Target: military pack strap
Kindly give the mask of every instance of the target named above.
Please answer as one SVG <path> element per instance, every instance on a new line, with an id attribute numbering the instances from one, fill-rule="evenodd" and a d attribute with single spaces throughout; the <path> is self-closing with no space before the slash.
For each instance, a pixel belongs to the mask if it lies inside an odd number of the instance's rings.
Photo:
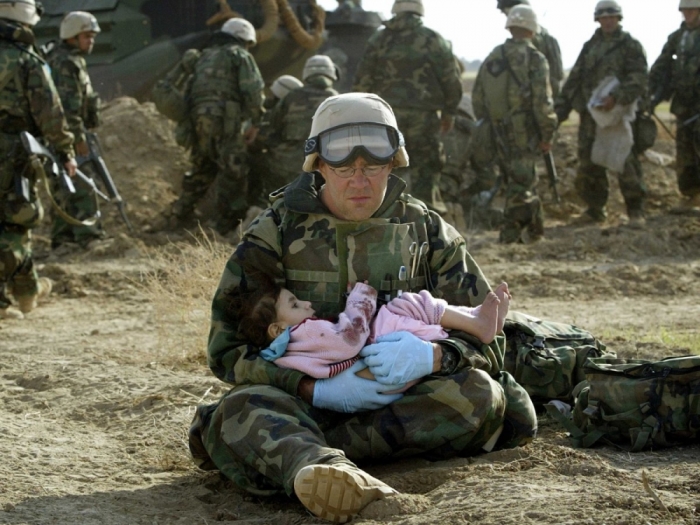
<path id="1" fill-rule="evenodd" d="M 285 277 L 287 280 L 303 282 L 332 283 L 339 283 L 339 274 L 336 272 L 310 271 L 286 269 L 285 272 Z M 333 295 L 337 298 L 337 295 Z"/>

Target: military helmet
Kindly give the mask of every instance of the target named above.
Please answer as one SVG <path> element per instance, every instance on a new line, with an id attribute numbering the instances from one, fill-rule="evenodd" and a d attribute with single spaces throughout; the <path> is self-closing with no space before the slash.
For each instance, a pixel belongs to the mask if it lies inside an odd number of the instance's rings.
<path id="1" fill-rule="evenodd" d="M 253 44 L 257 43 L 256 31 L 252 24 L 246 20 L 241 18 L 233 18 L 226 21 L 222 26 L 221 31 L 245 42 Z"/>
<path id="2" fill-rule="evenodd" d="M 392 7 L 391 13 L 395 15 L 404 12 L 409 12 L 424 16 L 424 8 L 422 0 L 395 0 L 395 1 Z"/>
<path id="3" fill-rule="evenodd" d="M 313 116 L 310 134 L 305 145 L 305 159 L 302 170 L 309 172 L 315 169 L 316 160 L 320 157 L 329 164 L 341 165 L 360 153 L 364 153 L 379 164 L 393 158 L 393 166 L 404 167 L 410 164 L 403 137 L 398 128 L 396 118 L 390 105 L 376 94 L 352 92 L 329 97 L 321 103 Z"/>
<path id="4" fill-rule="evenodd" d="M 504 11 L 517 5 L 530 5 L 529 0 L 498 0 L 497 4 L 497 8 L 502 11 Z"/>
<path id="5" fill-rule="evenodd" d="M 700 8 L 700 0 L 680 0 L 679 10 L 688 8 L 689 9 L 696 8 Z"/>
<path id="6" fill-rule="evenodd" d="M 595 8 L 594 17 L 594 21 L 597 21 L 599 18 L 607 16 L 618 16 L 621 20 L 623 17 L 622 9 L 618 2 L 614 0 L 602 0 L 598 2 Z"/>
<path id="7" fill-rule="evenodd" d="M 291 75 L 282 75 L 274 81 L 270 88 L 271 92 L 279 99 L 284 99 L 288 93 L 303 86 L 303 83 L 295 77 Z"/>
<path id="8" fill-rule="evenodd" d="M 90 13 L 82 11 L 76 11 L 66 14 L 62 21 L 61 20 L 59 35 L 61 40 L 66 40 L 74 37 L 83 32 L 90 32 L 99 33 L 101 30 L 95 17 Z"/>
<path id="9" fill-rule="evenodd" d="M 538 32 L 539 28 L 536 14 L 532 8 L 528 5 L 519 5 L 513 7 L 509 12 L 506 23 L 506 29 L 513 27 L 519 27 L 530 31 L 534 33 Z"/>
<path id="10" fill-rule="evenodd" d="M 305 82 L 309 78 L 316 75 L 323 75 L 335 81 L 339 80 L 339 71 L 337 67 L 329 57 L 325 55 L 314 55 L 307 60 L 303 69 L 302 78 Z"/>
<path id="11" fill-rule="evenodd" d="M 43 11 L 40 3 L 37 7 L 35 0 L 0 0 L 0 18 L 7 19 L 33 26 L 40 20 L 40 16 Z"/>

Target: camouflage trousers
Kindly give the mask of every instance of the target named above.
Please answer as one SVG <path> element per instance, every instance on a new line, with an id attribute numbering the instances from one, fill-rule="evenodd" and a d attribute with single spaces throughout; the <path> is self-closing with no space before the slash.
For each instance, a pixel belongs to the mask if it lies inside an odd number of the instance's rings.
<path id="1" fill-rule="evenodd" d="M 428 111 L 409 108 L 399 108 L 393 107 L 399 129 L 404 136 L 408 153 L 410 158 L 410 167 L 395 169 L 394 173 L 398 176 L 406 179 L 409 184 L 409 193 L 434 208 L 438 208 L 442 202 L 440 194 L 440 176 L 444 162 L 444 155 L 440 138 L 440 120 L 436 111 Z"/>
<path id="2" fill-rule="evenodd" d="M 676 170 L 679 189 L 682 194 L 687 197 L 693 197 L 700 193 L 700 157 L 696 148 L 696 143 L 700 144 L 700 127 L 696 125 L 686 126 L 679 126 L 676 135 Z M 678 116 L 677 120 L 681 122 L 693 116 Z"/>
<path id="3" fill-rule="evenodd" d="M 71 216 L 79 220 L 91 219 L 99 214 L 99 205 L 97 197 L 88 185 L 79 179 L 72 179 L 76 190 L 73 195 L 63 188 L 55 188 L 54 196 L 60 207 Z M 100 219 L 92 226 L 73 225 L 69 224 L 57 214 L 53 214 L 53 224 L 51 234 L 52 243 L 54 247 L 64 242 L 74 242 L 83 245 L 94 239 L 104 238 L 105 233 Z M 81 165 L 80 170 L 94 181 L 97 177 L 92 162 Z"/>
<path id="4" fill-rule="evenodd" d="M 198 201 L 205 195 L 212 184 L 216 182 L 216 208 L 217 216 L 216 229 L 223 234 L 235 228 L 240 220 L 244 218 L 248 205 L 248 185 L 245 144 L 240 132 L 224 131 L 223 117 L 208 115 L 199 115 L 194 118 L 197 140 L 193 146 L 191 155 L 192 169 L 183 179 L 182 194 L 174 204 L 174 214 L 182 219 L 191 216 Z"/>
<path id="5" fill-rule="evenodd" d="M 255 494 L 272 494 L 282 491 L 292 495 L 294 477 L 301 468 L 309 465 L 355 462 L 384 461 L 419 455 L 434 460 L 478 454 L 502 424 L 504 429 L 497 443 L 498 447 L 512 447 L 529 442 L 536 432 L 536 416 L 529 395 L 506 373 L 500 373 L 495 380 L 482 370 L 466 369 L 448 377 L 430 376 L 407 391 L 401 400 L 379 410 L 347 414 L 314 408 L 299 398 L 267 385 L 236 386 L 215 405 L 198 407 L 190 432 L 190 450 L 199 467 L 208 470 L 217 469 L 241 488 Z"/>
<path id="6" fill-rule="evenodd" d="M 501 158 L 499 166 L 504 175 L 505 189 L 505 204 L 503 214 L 503 221 L 499 241 L 505 243 L 511 243 L 526 239 L 523 235 L 527 236 L 531 239 L 540 238 L 544 233 L 543 205 L 536 191 L 537 181 L 534 158 L 526 156 L 519 158 Z"/>
<path id="7" fill-rule="evenodd" d="M 575 185 L 578 193 L 593 213 L 603 215 L 609 196 L 609 182 L 607 176 L 607 171 L 604 167 L 593 164 L 591 160 L 591 155 L 596 133 L 596 123 L 587 111 L 581 117 L 578 139 L 578 148 L 579 166 Z M 647 192 L 643 179 L 643 173 L 640 161 L 634 149 L 626 159 L 623 172 L 618 174 L 620 189 L 626 204 L 628 212 L 642 211 L 643 205 Z"/>

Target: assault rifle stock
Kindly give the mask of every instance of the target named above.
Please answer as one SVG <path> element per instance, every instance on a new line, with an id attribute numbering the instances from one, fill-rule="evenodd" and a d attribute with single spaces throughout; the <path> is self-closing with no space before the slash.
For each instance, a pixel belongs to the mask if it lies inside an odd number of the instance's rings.
<path id="1" fill-rule="evenodd" d="M 558 190 L 558 178 L 557 169 L 554 160 L 553 154 L 549 150 L 549 152 L 543 154 L 543 158 L 545 165 L 550 185 L 553 195 L 555 203 L 560 203 L 560 196 Z"/>

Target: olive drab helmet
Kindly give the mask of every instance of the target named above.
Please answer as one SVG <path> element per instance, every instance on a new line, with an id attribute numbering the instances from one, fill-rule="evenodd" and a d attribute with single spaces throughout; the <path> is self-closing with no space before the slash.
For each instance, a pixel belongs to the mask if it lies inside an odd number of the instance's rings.
<path id="1" fill-rule="evenodd" d="M 0 0 L 0 18 L 11 20 L 33 26 L 38 22 L 43 11 L 41 4 L 37 4 L 34 0 Z"/>
<path id="2" fill-rule="evenodd" d="M 247 43 L 254 45 L 257 43 L 256 31 L 252 24 L 246 20 L 241 18 L 233 18 L 226 21 L 222 26 L 221 31 Z"/>
<path id="3" fill-rule="evenodd" d="M 405 12 L 409 12 L 424 16 L 424 8 L 422 0 L 395 0 L 395 1 L 392 7 L 391 13 L 395 15 L 401 13 Z"/>
<path id="4" fill-rule="evenodd" d="M 291 75 L 282 75 L 274 81 L 270 88 L 271 92 L 280 100 L 285 98 L 288 93 L 303 86 L 303 83 L 295 77 Z"/>
<path id="5" fill-rule="evenodd" d="M 314 55 L 307 60 L 303 69 L 302 78 L 305 82 L 309 78 L 316 75 L 322 75 L 327 77 L 334 81 L 339 80 L 339 71 L 337 67 L 329 57 L 325 55 Z"/>
<path id="6" fill-rule="evenodd" d="M 680 2 L 679 9 L 685 9 L 700 8 L 700 0 L 681 0 Z"/>
<path id="7" fill-rule="evenodd" d="M 537 33 L 539 29 L 536 13 L 534 11 L 529 5 L 518 5 L 513 7 L 509 11 L 506 23 L 506 29 L 513 27 L 519 27 L 530 31 L 533 33 Z"/>
<path id="8" fill-rule="evenodd" d="M 76 36 L 84 32 L 88 32 L 99 33 L 101 30 L 95 17 L 90 13 L 82 11 L 74 11 L 65 15 L 60 25 L 59 35 L 61 40 L 67 40 Z"/>
<path id="9" fill-rule="evenodd" d="M 379 162 L 389 162 L 384 157 L 393 157 L 393 166 L 398 167 L 409 166 L 409 159 L 404 140 L 398 128 L 396 118 L 390 105 L 376 94 L 353 92 L 330 97 L 321 103 L 313 116 L 310 134 L 305 145 L 305 159 L 302 170 L 309 172 L 315 170 L 317 158 L 321 157 L 327 162 L 333 162 L 324 157 L 324 153 L 347 158 L 356 150 L 362 149 Z"/>
<path id="10" fill-rule="evenodd" d="M 617 16 L 621 19 L 623 18 L 623 14 L 622 9 L 618 2 L 614 0 L 602 0 L 597 3 L 595 8 L 594 17 L 594 21 L 597 21 L 599 18 L 607 16 Z"/>

